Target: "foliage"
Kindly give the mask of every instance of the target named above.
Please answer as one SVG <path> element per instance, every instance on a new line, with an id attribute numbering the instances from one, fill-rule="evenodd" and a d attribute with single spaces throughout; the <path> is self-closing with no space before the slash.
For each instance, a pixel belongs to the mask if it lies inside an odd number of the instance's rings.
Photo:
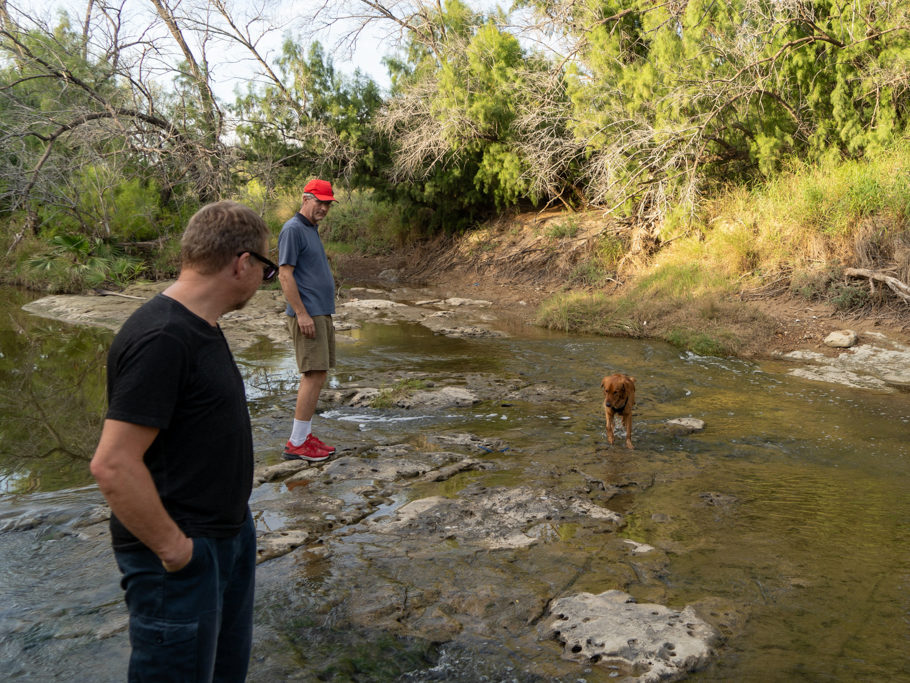
<path id="1" fill-rule="evenodd" d="M 406 181 L 397 191 L 397 198 L 431 208 L 430 228 L 453 231 L 469 225 L 495 208 L 504 208 L 524 200 L 537 201 L 538 193 L 529 178 L 529 161 L 522 153 L 514 122 L 532 90 L 530 83 L 536 77 L 543 78 L 545 64 L 529 55 L 514 36 L 500 29 L 495 22 L 469 9 L 461 0 L 449 0 L 424 16 L 432 29 L 430 33 L 414 31 L 407 41 L 404 58 L 390 62 L 395 87 L 382 120 L 383 131 L 395 141 L 393 179 Z"/>
<path id="2" fill-rule="evenodd" d="M 43 247 L 19 263 L 18 271 L 23 282 L 33 284 L 40 284 L 51 291 L 76 292 L 105 285 L 124 286 L 139 276 L 145 268 L 141 259 L 128 256 L 120 249 L 97 238 L 91 240 L 79 234 L 61 234 L 53 237 L 48 247 Z"/>
<path id="3" fill-rule="evenodd" d="M 239 119 L 237 131 L 244 162 L 240 170 L 243 175 L 252 175 L 268 192 L 279 186 L 303 185 L 310 176 L 345 178 L 356 186 L 377 184 L 376 170 L 386 161 L 389 145 L 377 136 L 373 126 L 373 118 L 383 101 L 375 83 L 358 72 L 350 79 L 335 71 L 333 61 L 318 42 L 312 44 L 306 54 L 298 42 L 287 38 L 276 62 L 276 81 L 262 86 L 249 85 L 245 94 L 237 98 L 233 108 Z"/>
<path id="4" fill-rule="evenodd" d="M 412 228 L 404 222 L 400 206 L 387 200 L 379 199 L 373 191 L 354 191 L 343 195 L 343 199 L 336 204 L 320 226 L 321 233 L 325 239 L 335 242 L 345 243 L 358 252 L 369 255 L 387 253 L 393 249 L 405 246 L 413 240 Z"/>
<path id="5" fill-rule="evenodd" d="M 724 356 L 731 355 L 734 349 L 730 344 L 715 338 L 701 331 L 684 328 L 674 328 L 667 333 L 666 341 L 681 349 L 686 350 L 701 356 Z"/>
<path id="6" fill-rule="evenodd" d="M 53 23 L 7 5 L 0 14 L 0 200 L 7 244 L 15 250 L 27 232 L 48 242 L 58 235 L 82 235 L 95 247 L 83 258 L 108 258 L 99 245 L 119 245 L 149 261 L 149 273 L 173 272 L 173 239 L 194 209 L 213 198 L 238 197 L 263 214 L 276 232 L 287 212 L 298 209 L 300 187 L 312 175 L 327 177 L 354 199 L 325 224 L 332 237 L 372 253 L 444 232 L 463 231 L 507 207 L 588 206 L 633 217 L 644 232 L 611 243 L 595 266 L 580 264 L 573 279 L 594 287 L 625 260 L 615 249 L 634 249 L 657 267 L 641 287 L 667 292 L 686 287 L 712 289 L 720 278 L 759 277 L 781 270 L 788 258 L 851 260 L 860 228 L 870 257 L 900 250 L 883 237 L 882 221 L 905 227 L 910 208 L 906 147 L 910 119 L 910 7 L 906 3 L 748 0 L 647 3 L 636 0 L 521 0 L 509 9 L 477 11 L 468 0 L 381 4 L 352 1 L 323 6 L 337 18 L 396 27 L 401 37 L 388 66 L 393 86 L 388 94 L 359 72 L 344 76 L 320 43 L 289 34 L 275 60 L 265 59 L 253 28 L 269 33 L 265 15 L 243 16 L 250 8 L 217 3 L 156 3 L 155 18 L 168 32 L 124 18 L 132 4 L 92 3 L 78 22 L 62 13 Z M 220 65 L 209 41 L 220 41 L 232 58 L 257 64 L 258 75 L 228 108 L 213 96 Z M 82 279 L 50 246 L 41 265 L 51 280 L 72 288 Z M 127 246 L 130 242 L 165 244 L 165 256 Z M 130 275 L 124 262 L 105 275 L 113 283 Z M 739 203 L 741 215 L 727 215 L 718 203 Z M 87 260 L 80 264 L 88 273 L 105 270 Z M 572 236 L 570 220 L 554 238 Z"/>
<path id="7" fill-rule="evenodd" d="M 548 110 L 551 125 L 569 129 L 586 154 L 577 181 L 584 184 L 587 200 L 634 212 L 653 221 L 665 216 L 677 202 L 695 207 L 704 192 L 727 182 L 772 175 L 791 159 L 855 158 L 881 149 L 908 131 L 906 112 L 910 91 L 908 9 L 904 4 L 864 0 L 846 5 L 821 0 L 805 3 L 783 3 L 746 0 L 718 3 L 707 0 L 658 4 L 627 0 L 585 0 L 568 4 L 527 0 L 518 4 L 550 22 L 570 46 L 565 77 L 570 106 Z"/>
<path id="8" fill-rule="evenodd" d="M 548 229 L 547 234 L 549 237 L 558 239 L 563 238 L 570 238 L 575 236 L 579 229 L 578 223 L 572 216 L 567 219 L 568 220 L 556 222 Z"/>
<path id="9" fill-rule="evenodd" d="M 631 299 L 609 297 L 602 293 L 569 292 L 552 296 L 541 304 L 537 316 L 537 323 L 543 326 L 568 332 L 575 332 L 636 337 L 641 335 L 642 329 L 639 312 Z"/>

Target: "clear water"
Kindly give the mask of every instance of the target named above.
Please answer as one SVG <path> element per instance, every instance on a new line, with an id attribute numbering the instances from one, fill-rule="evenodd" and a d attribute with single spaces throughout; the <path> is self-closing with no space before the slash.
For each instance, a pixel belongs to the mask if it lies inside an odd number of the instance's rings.
<path id="1" fill-rule="evenodd" d="M 571 336 L 519 327 L 506 339 L 460 340 L 434 335 L 418 325 L 367 325 L 339 349 L 339 367 L 331 381 L 337 385 L 353 384 L 382 372 L 390 378 L 421 375 L 441 385 L 461 383 L 467 373 L 492 377 L 503 385 L 545 383 L 572 391 L 572 399 L 556 405 L 494 399 L 473 407 L 420 416 L 406 411 L 336 408 L 319 416 L 331 439 L 353 440 L 366 429 L 391 441 L 412 439 L 429 431 L 465 431 L 506 440 L 510 450 L 495 455 L 509 470 L 492 475 L 516 484 L 544 482 L 544 473 L 575 468 L 604 481 L 627 481 L 630 473 L 649 484 L 613 501 L 629 522 L 623 535 L 661 550 L 659 564 L 642 559 L 643 581 L 625 588 L 639 599 L 680 608 L 689 603 L 718 606 L 714 618 L 725 638 L 714 663 L 691 680 L 720 681 L 740 680 L 886 681 L 910 679 L 910 395 L 880 393 L 812 382 L 787 375 L 789 364 L 696 357 L 654 342 Z M 265 432 L 262 423 L 293 390 L 297 374 L 287 351 L 264 345 L 239 355 L 258 427 L 257 444 L 271 447 L 287 438 L 284 420 Z M 74 487 L 88 482 L 85 463 L 68 464 L 69 478 L 49 474 L 73 460 L 60 456 L 11 469 L 9 440 L 21 438 L 6 427 L 22 419 L 9 400 L 4 405 L 2 437 L 6 492 Z M 598 385 L 601 376 L 616 370 L 637 377 L 638 403 L 634 425 L 636 450 L 606 449 Z M 46 352 L 28 362 L 55 363 L 63 376 L 96 362 L 106 333 L 56 325 L 52 330 L 69 356 Z M 12 305 L 0 332 L 5 391 L 18 353 L 32 353 L 19 340 L 21 322 Z M 53 608 L 89 625 L 98 615 L 78 617 L 83 592 L 67 593 L 65 572 Z M 0 561 L 0 585 L 16 587 L 16 601 L 24 600 L 18 577 L 27 565 L 22 556 Z M 665 420 L 686 415 L 706 421 L 706 431 L 680 438 L 667 432 Z M 595 562 L 579 585 L 594 591 L 610 589 L 611 571 Z M 70 567 L 68 543 L 60 542 L 61 555 L 49 557 L 62 568 Z M 7 627 L 21 617 L 0 612 L 0 631 Z M 83 585 L 93 570 L 75 571 L 73 580 Z M 578 675 L 590 681 L 610 679 L 596 671 Z M 39 505 L 39 498 L 17 497 L 18 505 Z"/>

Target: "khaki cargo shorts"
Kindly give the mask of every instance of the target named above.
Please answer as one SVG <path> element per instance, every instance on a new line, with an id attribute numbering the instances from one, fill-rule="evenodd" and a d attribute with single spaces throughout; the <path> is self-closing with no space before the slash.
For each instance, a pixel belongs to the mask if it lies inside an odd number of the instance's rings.
<path id="1" fill-rule="evenodd" d="M 307 338 L 301 333 L 296 316 L 287 316 L 287 323 L 289 332 L 293 341 L 298 369 L 301 374 L 312 371 L 327 371 L 335 367 L 335 336 L 332 316 L 314 316 L 315 338 Z"/>

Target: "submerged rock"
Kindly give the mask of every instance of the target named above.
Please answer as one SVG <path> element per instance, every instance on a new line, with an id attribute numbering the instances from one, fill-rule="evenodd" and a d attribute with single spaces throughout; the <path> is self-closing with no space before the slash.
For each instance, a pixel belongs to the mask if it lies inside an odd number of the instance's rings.
<path id="1" fill-rule="evenodd" d="M 675 435 L 684 435 L 702 431 L 705 429 L 706 423 L 702 420 L 690 417 L 669 419 L 666 423 L 671 433 Z"/>
<path id="2" fill-rule="evenodd" d="M 632 678 L 643 683 L 678 680 L 708 664 L 717 635 L 713 628 L 697 616 L 691 605 L 679 612 L 658 604 L 637 604 L 632 596 L 619 590 L 610 590 L 598 595 L 583 593 L 555 600 L 550 609 L 550 615 L 541 628 L 541 637 L 556 639 L 564 645 L 564 658 L 607 666 L 617 666 Z"/>
<path id="3" fill-rule="evenodd" d="M 501 439 L 489 438 L 484 439 L 472 434 L 464 433 L 457 433 L 453 434 L 432 434 L 427 436 L 428 443 L 442 445 L 446 447 L 455 447 L 466 448 L 470 450 L 484 453 L 505 452 L 509 447 L 507 443 Z"/>
<path id="4" fill-rule="evenodd" d="M 596 505 L 583 498 L 524 487 L 491 489 L 476 486 L 461 492 L 458 498 L 428 497 L 407 503 L 389 515 L 373 518 L 368 522 L 371 532 L 421 539 L 435 537 L 488 549 L 522 548 L 559 538 L 555 527 L 568 519 L 579 519 L 584 522 L 602 524 L 606 522 L 616 528 L 623 526 L 622 518 L 619 514 Z"/>

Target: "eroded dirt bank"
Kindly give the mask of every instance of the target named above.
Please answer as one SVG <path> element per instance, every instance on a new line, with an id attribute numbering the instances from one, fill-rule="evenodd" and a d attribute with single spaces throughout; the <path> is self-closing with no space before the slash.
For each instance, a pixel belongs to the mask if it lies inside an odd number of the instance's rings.
<path id="1" fill-rule="evenodd" d="M 367 258 L 348 255 L 335 257 L 334 266 L 341 282 L 384 281 L 436 287 L 448 295 L 488 299 L 503 312 L 533 319 L 538 306 L 553 294 L 575 291 L 594 291 L 578 282 L 578 275 L 603 235 L 630 232 L 627 228 L 589 217 L 566 218 L 564 213 L 556 211 L 511 218 L 461 237 L 416 246 L 394 255 Z M 896 343 L 910 345 L 910 306 L 896 299 L 881 307 L 845 312 L 821 302 L 807 300 L 790 293 L 786 286 L 771 283 L 760 290 L 744 291 L 727 299 L 693 303 L 692 309 L 708 307 L 719 328 L 738 337 L 737 354 L 749 358 L 767 358 L 807 348 L 827 356 L 839 353 L 823 343 L 832 330 L 853 329 L 863 340 L 883 334 Z M 624 237 L 633 244 L 614 277 L 607 278 L 598 290 L 619 296 L 635 270 L 645 264 L 644 249 L 634 234 Z M 705 311 L 682 308 L 660 311 L 667 318 L 661 328 L 692 325 L 695 319 L 705 319 Z M 575 230 L 570 237 L 554 238 L 566 220 L 576 220 Z M 648 329 L 637 329 L 636 335 L 648 336 Z"/>

